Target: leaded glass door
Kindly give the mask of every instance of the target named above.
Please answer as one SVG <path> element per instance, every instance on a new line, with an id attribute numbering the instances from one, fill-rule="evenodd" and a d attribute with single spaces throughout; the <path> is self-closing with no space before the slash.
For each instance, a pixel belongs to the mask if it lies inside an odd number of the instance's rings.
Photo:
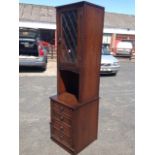
<path id="1" fill-rule="evenodd" d="M 61 13 L 61 50 L 60 54 L 61 56 L 60 61 L 64 63 L 76 63 L 77 61 L 77 10 L 68 10 L 70 11 L 65 11 Z"/>

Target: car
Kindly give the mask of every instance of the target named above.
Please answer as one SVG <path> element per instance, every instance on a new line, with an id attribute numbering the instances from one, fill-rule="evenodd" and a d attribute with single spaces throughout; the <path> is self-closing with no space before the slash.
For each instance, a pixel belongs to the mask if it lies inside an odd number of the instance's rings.
<path id="1" fill-rule="evenodd" d="M 33 29 L 22 29 L 20 30 L 19 41 L 19 66 L 22 67 L 40 67 L 42 70 L 46 70 L 47 62 L 47 50 L 45 46 L 44 47 L 44 42 L 42 42 L 39 38 L 39 34 L 37 30 Z"/>
<path id="2" fill-rule="evenodd" d="M 118 42 L 116 50 L 116 56 L 130 57 L 131 57 L 131 54 L 133 47 L 131 42 L 123 41 L 119 41 L 121 42 Z"/>
<path id="3" fill-rule="evenodd" d="M 110 54 L 110 52 L 107 48 L 103 47 L 102 49 L 101 56 L 101 63 L 100 70 L 100 74 L 111 74 L 116 75 L 120 68 L 119 60 L 114 57 L 114 56 Z"/>

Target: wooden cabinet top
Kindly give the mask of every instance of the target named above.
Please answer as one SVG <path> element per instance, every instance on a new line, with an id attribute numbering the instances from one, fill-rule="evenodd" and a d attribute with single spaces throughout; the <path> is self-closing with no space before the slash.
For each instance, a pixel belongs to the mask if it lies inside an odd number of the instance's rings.
<path id="1" fill-rule="evenodd" d="M 85 1 L 80 1 L 82 2 L 73 3 L 60 6 L 55 7 L 58 9 L 71 8 L 76 7 L 80 7 L 84 5 L 89 5 L 97 8 L 104 9 L 104 7 L 98 5 Z"/>

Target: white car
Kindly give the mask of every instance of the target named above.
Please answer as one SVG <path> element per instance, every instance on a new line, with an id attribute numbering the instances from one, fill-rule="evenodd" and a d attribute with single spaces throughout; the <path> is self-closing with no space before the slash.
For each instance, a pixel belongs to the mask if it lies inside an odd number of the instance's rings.
<path id="1" fill-rule="evenodd" d="M 116 75 L 119 70 L 120 67 L 119 60 L 115 58 L 115 57 L 111 55 L 109 50 L 106 48 L 102 48 L 101 62 L 100 73 L 101 74 L 111 74 Z"/>

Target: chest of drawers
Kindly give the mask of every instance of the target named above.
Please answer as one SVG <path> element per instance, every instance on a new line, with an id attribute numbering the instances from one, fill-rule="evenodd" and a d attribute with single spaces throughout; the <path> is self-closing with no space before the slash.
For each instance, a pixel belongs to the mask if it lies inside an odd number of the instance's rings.
<path id="1" fill-rule="evenodd" d="M 56 96 L 50 98 L 51 114 L 50 128 L 51 138 L 61 146 L 65 149 L 72 154 L 76 154 L 79 152 L 91 142 L 97 138 L 98 118 L 98 98 L 93 100 L 86 103 L 80 104 L 76 103 L 71 106 L 70 104 L 68 105 L 60 100 Z"/>

